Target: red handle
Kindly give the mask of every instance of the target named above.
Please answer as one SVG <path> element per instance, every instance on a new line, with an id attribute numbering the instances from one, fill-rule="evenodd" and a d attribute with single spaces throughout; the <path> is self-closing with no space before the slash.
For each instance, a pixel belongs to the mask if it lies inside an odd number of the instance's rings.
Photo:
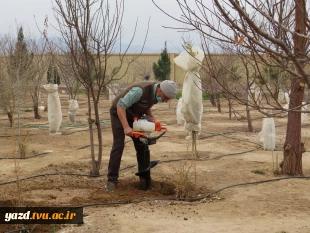
<path id="1" fill-rule="evenodd" d="M 166 127 L 162 127 L 160 121 L 158 121 L 154 118 L 153 117 L 152 122 L 156 123 L 155 124 L 155 131 L 159 131 L 163 130 L 168 131 Z"/>
<path id="2" fill-rule="evenodd" d="M 165 127 L 161 127 L 161 130 L 159 131 L 163 130 L 167 131 L 169 130 Z"/>
<path id="3" fill-rule="evenodd" d="M 148 137 L 143 133 L 134 131 L 132 133 L 134 137 L 139 138 L 140 136 L 144 137 Z"/>

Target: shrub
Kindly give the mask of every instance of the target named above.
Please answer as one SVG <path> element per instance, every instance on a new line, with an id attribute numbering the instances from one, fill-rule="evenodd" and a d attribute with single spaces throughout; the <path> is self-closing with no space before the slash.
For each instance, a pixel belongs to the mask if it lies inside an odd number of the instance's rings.
<path id="1" fill-rule="evenodd" d="M 182 96 L 182 92 L 180 91 L 178 91 L 176 95 L 176 99 L 180 99 Z"/>
<path id="2" fill-rule="evenodd" d="M 266 173 L 260 170 L 252 170 L 251 172 L 255 174 L 263 175 Z"/>
<path id="3" fill-rule="evenodd" d="M 205 100 L 209 100 L 210 98 L 210 97 L 209 93 L 202 93 L 202 99 Z"/>

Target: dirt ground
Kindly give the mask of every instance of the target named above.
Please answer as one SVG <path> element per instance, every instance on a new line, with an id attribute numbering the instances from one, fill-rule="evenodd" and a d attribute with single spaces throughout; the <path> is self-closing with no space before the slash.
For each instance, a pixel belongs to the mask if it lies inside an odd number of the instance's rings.
<path id="1" fill-rule="evenodd" d="M 282 145 L 285 139 L 287 117 L 275 119 L 277 151 L 265 151 L 262 147 L 258 134 L 262 127 L 262 116 L 253 111 L 252 115 L 255 132 L 248 132 L 246 120 L 238 121 L 234 115 L 232 120 L 228 120 L 228 110 L 225 100 L 222 100 L 222 113 L 218 112 L 209 101 L 203 101 L 204 109 L 202 121 L 202 131 L 197 141 L 199 160 L 192 160 L 192 141 L 186 139 L 187 133 L 182 125 L 177 125 L 176 114 L 177 100 L 172 100 L 170 104 L 157 104 L 153 110 L 155 116 L 169 131 L 154 144 L 150 146 L 151 160 L 160 160 L 159 164 L 151 170 L 154 189 L 146 191 L 142 190 L 135 175 L 137 168 L 134 148 L 130 138 L 126 138 L 126 144 L 122 160 L 119 185 L 115 192 L 111 193 L 105 191 L 106 176 L 112 137 L 108 109 L 111 103 L 106 99 L 100 102 L 103 133 L 103 157 L 100 171 L 101 175 L 95 178 L 89 177 L 91 162 L 89 142 L 89 134 L 87 130 L 87 105 L 85 96 L 80 97 L 76 124 L 70 123 L 67 117 L 68 102 L 66 93 L 61 93 L 63 119 L 60 131 L 63 135 L 49 136 L 47 112 L 41 111 L 42 118 L 38 120 L 33 119 L 33 112 L 27 112 L 31 107 L 30 99 L 26 99 L 21 110 L 21 140 L 25 140 L 28 151 L 27 158 L 14 160 L 12 150 L 16 149 L 17 139 L 13 134 L 6 116 L 2 113 L 0 120 L 1 131 L 0 138 L 1 149 L 0 154 L 1 167 L 0 176 L 0 206 L 17 206 L 20 201 L 23 206 L 84 206 L 83 225 L 0 225 L 0 232 L 7 232 L 24 227 L 29 228 L 29 232 L 93 233 L 106 232 L 110 233 L 131 232 L 139 233 L 150 232 L 163 232 L 194 233 L 198 232 L 221 233 L 310 233 L 310 181 L 306 178 L 275 176 L 276 160 L 282 161 Z M 190 191 L 187 199 L 181 201 L 175 197 L 180 191 L 180 179 L 183 174 L 188 175 Z M 310 158 L 308 150 L 303 157 L 303 170 L 305 177 L 310 177 Z M 303 141 L 307 142 L 310 119 L 303 123 L 302 129 Z M 234 105 L 240 114 L 238 118 L 245 116 L 245 107 Z M 44 94 L 41 99 L 46 103 L 48 97 Z M 19 177 L 20 191 L 15 181 Z"/>

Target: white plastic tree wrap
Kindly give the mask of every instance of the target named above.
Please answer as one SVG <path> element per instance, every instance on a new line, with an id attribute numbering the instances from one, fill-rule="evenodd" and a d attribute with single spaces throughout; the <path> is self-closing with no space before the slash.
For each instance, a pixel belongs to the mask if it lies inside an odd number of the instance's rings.
<path id="1" fill-rule="evenodd" d="M 73 99 L 71 99 L 70 101 L 69 99 L 68 115 L 68 117 L 70 121 L 71 122 L 75 123 L 76 121 L 76 112 L 79 108 L 78 101 Z"/>
<path id="2" fill-rule="evenodd" d="M 56 84 L 47 84 L 42 86 L 48 91 L 48 117 L 50 134 L 53 135 L 57 135 L 62 133 L 58 132 L 59 129 L 62 122 L 62 116 L 61 105 L 58 90 L 58 85 Z"/>
<path id="3" fill-rule="evenodd" d="M 183 125 L 185 124 L 185 120 L 183 114 L 181 113 L 182 105 L 182 99 L 181 97 L 178 101 L 177 109 L 176 110 L 177 120 L 177 124 L 179 125 Z M 189 140 L 192 138 L 192 135 L 190 131 L 189 130 L 189 135 L 184 139 Z M 201 103 L 202 107 L 201 108 L 202 114 L 201 112 L 201 116 L 202 118 L 203 110 L 203 103 Z M 199 128 L 201 128 L 201 123 L 199 125 L 198 124 Z M 200 134 L 201 133 L 198 133 L 198 137 Z M 201 120 L 200 118 L 200 123 L 201 121 Z"/>
<path id="4" fill-rule="evenodd" d="M 286 102 L 286 104 L 282 107 L 285 109 L 289 109 L 290 95 L 290 90 L 289 92 L 285 92 L 284 95 Z"/>
<path id="5" fill-rule="evenodd" d="M 263 98 L 261 91 L 259 87 L 256 87 L 255 90 L 255 99 L 256 103 L 260 106 L 262 102 L 262 96 Z"/>
<path id="6" fill-rule="evenodd" d="M 259 135 L 260 139 L 263 143 L 263 146 L 265 150 L 269 150 L 273 151 L 275 148 L 275 143 L 276 133 L 274 119 L 265 117 L 263 120 L 263 124 L 262 131 L 260 131 L 258 135 Z"/>
<path id="7" fill-rule="evenodd" d="M 280 89 L 278 95 L 278 99 L 279 103 L 284 104 L 288 103 L 286 101 L 284 92 Z"/>
<path id="8" fill-rule="evenodd" d="M 256 98 L 255 94 L 256 94 L 255 90 L 255 86 L 256 86 L 254 82 L 250 87 L 248 93 L 247 91 L 247 96 L 249 103 L 253 103 L 252 104 L 255 102 L 252 100 Z"/>
<path id="9" fill-rule="evenodd" d="M 286 103 L 283 107 L 285 109 L 289 109 L 290 96 L 290 92 L 292 91 L 287 91 L 289 92 L 285 92 L 284 95 L 284 96 Z M 306 113 L 301 113 L 301 122 L 307 121 L 308 119 L 308 114 Z M 302 102 L 302 106 L 301 111 L 307 111 L 307 102 Z M 288 114 L 286 111 L 286 115 Z"/>
<path id="10" fill-rule="evenodd" d="M 176 110 L 177 120 L 177 124 L 180 125 L 184 125 L 185 121 L 183 114 L 181 113 L 182 105 L 182 99 L 181 97 L 178 101 L 177 109 Z"/>
<path id="11" fill-rule="evenodd" d="M 201 108 L 200 121 L 199 119 L 200 123 L 199 122 L 198 126 L 201 130 L 201 121 L 203 113 L 203 103 L 201 103 Z M 192 131 L 189 131 L 189 135 L 184 138 L 187 140 L 192 140 L 193 138 L 193 136 Z M 197 136 L 199 136 L 201 132 L 199 132 L 198 131 Z M 183 124 L 185 124 L 185 119 L 184 122 Z"/>
<path id="12" fill-rule="evenodd" d="M 301 113 L 301 122 L 307 121 L 308 119 L 308 113 L 304 112 L 306 113 Z M 302 106 L 303 105 L 301 110 L 303 111 L 307 111 L 307 102 L 302 102 Z"/>
<path id="13" fill-rule="evenodd" d="M 201 128 L 202 104 L 202 93 L 201 82 L 199 72 L 203 58 L 204 58 L 204 53 L 198 46 L 193 46 L 190 51 L 184 51 L 178 56 L 174 60 L 175 64 L 182 68 L 182 69 L 186 71 L 185 80 L 184 78 L 182 93 L 182 104 L 181 113 L 183 114 L 185 121 L 185 129 L 191 131 L 200 132 Z"/>

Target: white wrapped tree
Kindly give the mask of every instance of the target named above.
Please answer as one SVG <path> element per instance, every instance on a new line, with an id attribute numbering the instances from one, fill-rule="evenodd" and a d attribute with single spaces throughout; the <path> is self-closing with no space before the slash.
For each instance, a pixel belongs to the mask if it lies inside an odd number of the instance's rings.
<path id="1" fill-rule="evenodd" d="M 179 125 L 184 125 L 185 121 L 183 114 L 181 113 L 182 105 L 182 99 L 181 97 L 178 101 L 177 110 L 176 108 L 177 123 Z"/>
<path id="2" fill-rule="evenodd" d="M 69 99 L 68 115 L 68 117 L 70 121 L 71 122 L 75 123 L 76 121 L 76 112 L 79 108 L 78 101 L 74 99 L 71 99 L 70 101 Z"/>
<path id="3" fill-rule="evenodd" d="M 186 73 L 183 84 L 182 95 L 182 104 L 181 113 L 183 114 L 185 121 L 185 128 L 190 131 L 200 132 L 201 128 L 199 125 L 201 121 L 202 96 L 201 83 L 199 72 L 204 55 L 203 51 L 197 46 L 193 46 L 190 51 L 186 50 L 184 51 L 178 56 L 174 60 L 175 64 L 182 68 Z"/>
<path id="4" fill-rule="evenodd" d="M 267 150 L 274 151 L 275 149 L 276 132 L 275 127 L 274 119 L 272 118 L 265 117 L 263 120 L 263 124 L 262 129 L 259 133 L 260 140 L 261 142 L 262 140 L 264 149 Z"/>
<path id="5" fill-rule="evenodd" d="M 62 132 L 58 132 L 62 122 L 62 116 L 61 105 L 58 90 L 58 85 L 56 84 L 47 84 L 42 86 L 48 91 L 48 115 L 49 127 L 50 135 L 60 135 L 61 133 Z"/>
<path id="6" fill-rule="evenodd" d="M 204 57 L 204 52 L 197 46 L 186 46 L 186 50 L 185 50 L 178 56 L 174 60 L 175 64 L 182 68 L 186 73 L 183 84 L 182 95 L 182 103 L 181 112 L 185 120 L 185 129 L 189 131 L 192 137 L 193 143 L 195 148 L 197 135 L 201 130 L 202 106 L 202 92 L 200 76 L 199 71 L 201 67 L 202 61 Z"/>

